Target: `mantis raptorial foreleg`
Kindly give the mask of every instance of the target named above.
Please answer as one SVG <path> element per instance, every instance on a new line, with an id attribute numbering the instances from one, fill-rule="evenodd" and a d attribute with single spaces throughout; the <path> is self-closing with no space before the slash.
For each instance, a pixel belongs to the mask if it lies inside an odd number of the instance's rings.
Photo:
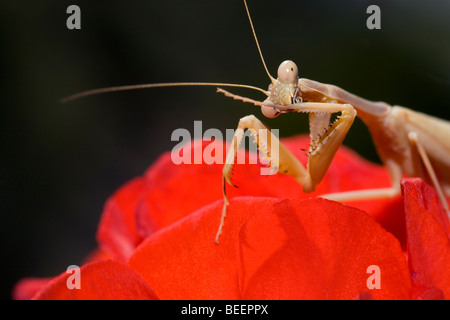
<path id="1" fill-rule="evenodd" d="M 223 171 L 222 180 L 224 201 L 220 225 L 215 240 L 217 244 L 223 227 L 227 209 L 229 203 L 226 192 L 226 182 L 234 186 L 231 179 L 232 172 L 239 147 L 243 138 L 245 130 L 250 130 L 251 134 L 254 138 L 259 150 L 261 151 L 265 158 L 269 160 L 269 165 L 278 172 L 291 175 L 298 180 L 303 182 L 309 180 L 307 170 L 291 152 L 279 142 L 278 138 L 259 120 L 253 114 L 240 119 L 238 126 L 236 130 L 231 144 L 226 157 L 226 162 Z M 273 149 L 274 144 L 278 147 Z"/>
<path id="2" fill-rule="evenodd" d="M 226 181 L 232 186 L 231 175 L 238 149 L 244 134 L 244 130 L 248 129 L 254 137 L 259 149 L 269 160 L 271 165 L 278 163 L 277 172 L 293 176 L 303 187 L 304 192 L 312 192 L 325 174 L 337 150 L 343 141 L 356 116 L 356 111 L 350 104 L 324 103 L 310 103 L 306 102 L 283 106 L 270 105 L 280 110 L 288 110 L 292 112 L 304 112 L 310 114 L 311 145 L 310 144 L 308 163 L 306 169 L 299 161 L 287 148 L 283 146 L 272 133 L 267 134 L 268 129 L 255 116 L 251 115 L 241 118 L 226 157 L 226 163 L 223 169 L 223 192 L 224 202 L 220 225 L 216 237 L 216 244 L 222 231 L 227 208 L 229 202 L 226 193 Z M 241 97 L 220 89 L 221 92 L 236 99 L 241 99 L 252 103 L 251 99 Z M 342 114 L 329 126 L 330 114 L 339 112 Z M 273 139 L 277 139 L 277 150 L 272 149 Z M 259 105 L 262 103 L 254 101 Z"/>

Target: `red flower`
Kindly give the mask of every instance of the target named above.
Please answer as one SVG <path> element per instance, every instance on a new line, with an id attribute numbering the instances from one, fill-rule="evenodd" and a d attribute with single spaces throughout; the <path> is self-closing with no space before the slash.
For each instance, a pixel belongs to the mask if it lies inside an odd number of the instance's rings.
<path id="1" fill-rule="evenodd" d="M 283 175 L 263 176 L 259 174 L 260 165 L 237 165 L 232 179 L 240 188 L 227 188 L 231 200 L 219 246 L 213 241 L 219 224 L 222 205 L 221 164 L 174 165 L 169 153 L 163 154 L 142 177 L 136 178 L 123 186 L 107 201 L 99 226 L 97 237 L 102 254 L 90 258 L 95 262 L 86 263 L 80 270 L 81 289 L 70 289 L 66 286 L 69 274 L 65 273 L 51 280 L 44 280 L 38 283 L 23 281 L 16 286 L 14 298 L 63 299 L 153 299 L 359 299 L 363 298 L 386 299 L 433 299 L 450 297 L 450 279 L 445 271 L 450 261 L 448 218 L 442 210 L 435 192 L 418 179 L 405 179 L 402 184 L 403 198 L 354 202 L 351 206 L 314 197 L 324 193 L 390 186 L 388 172 L 383 167 L 367 162 L 348 149 L 340 148 L 328 172 L 314 194 L 304 194 L 296 181 L 291 177 Z M 301 150 L 309 145 L 309 138 L 303 136 L 281 140 L 304 164 L 307 156 Z M 202 142 L 197 147 L 204 151 L 212 142 Z M 223 145 L 223 156 L 227 148 Z"/>
<path id="2" fill-rule="evenodd" d="M 419 299 L 450 299 L 450 275 L 448 271 L 450 264 L 450 229 L 449 218 L 443 209 L 439 200 L 434 190 L 419 179 L 410 179 L 402 182 L 402 190 L 405 197 L 405 207 L 408 245 L 408 261 L 412 279 L 415 289 L 413 293 L 413 297 Z"/>

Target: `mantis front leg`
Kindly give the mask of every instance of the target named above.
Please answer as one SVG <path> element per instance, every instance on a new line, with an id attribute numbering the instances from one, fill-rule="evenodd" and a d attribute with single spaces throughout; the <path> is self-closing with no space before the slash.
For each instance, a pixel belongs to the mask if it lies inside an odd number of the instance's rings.
<path id="1" fill-rule="evenodd" d="M 275 169 L 280 173 L 291 175 L 302 185 L 305 192 L 312 192 L 324 176 L 337 150 L 343 141 L 356 116 L 356 110 L 349 104 L 327 103 L 300 103 L 278 108 L 286 112 L 306 112 L 310 114 L 310 129 L 311 143 L 308 152 L 308 162 L 306 168 L 264 125 L 261 121 L 252 115 L 241 118 L 226 157 L 226 163 L 223 169 L 223 177 L 222 181 L 224 202 L 219 229 L 216 235 L 216 244 L 223 228 L 229 202 L 226 193 L 226 181 L 232 186 L 231 174 L 240 144 L 246 129 L 250 130 L 255 139 L 259 149 L 269 161 L 272 167 L 276 163 Z M 340 116 L 330 125 L 331 113 L 341 112 Z M 271 146 L 276 146 L 279 150 L 274 150 Z M 233 95 L 238 100 L 241 97 Z M 275 138 L 276 143 L 272 143 Z"/>

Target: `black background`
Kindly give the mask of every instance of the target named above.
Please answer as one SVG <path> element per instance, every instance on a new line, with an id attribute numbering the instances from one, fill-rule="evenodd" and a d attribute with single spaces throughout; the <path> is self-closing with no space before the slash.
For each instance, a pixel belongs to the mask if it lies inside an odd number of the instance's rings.
<path id="1" fill-rule="evenodd" d="M 234 129 L 240 117 L 252 113 L 262 119 L 258 108 L 217 95 L 214 88 L 169 88 L 104 94 L 64 104 L 59 103 L 60 98 L 87 89 L 129 84 L 180 81 L 209 81 L 244 83 L 266 88 L 269 82 L 259 59 L 242 1 L 238 0 L 93 1 L 5 1 L 0 12 L 1 131 L 0 182 L 1 269 L 0 298 L 9 299 L 12 285 L 24 276 L 48 277 L 61 273 L 70 265 L 79 263 L 96 246 L 95 233 L 105 200 L 123 183 L 140 174 L 164 151 L 169 151 L 176 143 L 169 139 L 176 128 L 185 128 L 193 132 L 193 120 L 203 120 L 203 128 Z M 334 84 L 366 98 L 405 106 L 449 120 L 450 82 L 450 2 L 446 0 L 341 1 L 323 0 L 300 1 L 250 0 L 249 6 L 269 71 L 275 76 L 279 62 L 290 58 L 298 64 L 301 77 Z M 373 161 L 378 161 L 367 129 L 357 120 L 344 143 Z M 279 130 L 282 137 L 308 131 L 306 116 L 288 115 L 264 122 Z M 66 9 L 71 3 L 81 7 L 81 30 L 68 30 Z M 381 7 L 381 30 L 368 30 L 366 9 L 372 3 Z M 231 91 L 261 100 L 261 94 L 244 90 Z"/>

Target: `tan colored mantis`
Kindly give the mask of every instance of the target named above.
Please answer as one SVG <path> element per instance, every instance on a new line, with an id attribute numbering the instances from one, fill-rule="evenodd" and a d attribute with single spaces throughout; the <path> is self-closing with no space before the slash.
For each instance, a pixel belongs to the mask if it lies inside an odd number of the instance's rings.
<path id="1" fill-rule="evenodd" d="M 267 91 L 253 86 L 236 84 L 199 82 L 164 83 L 124 86 L 91 90 L 68 97 L 64 101 L 104 92 L 121 91 L 135 89 L 175 86 L 197 86 L 240 87 L 258 90 L 268 97 L 262 102 L 236 95 L 219 88 L 218 91 L 230 97 L 259 106 L 266 117 L 273 118 L 283 113 L 308 113 L 311 143 L 308 152 L 308 164 L 304 166 L 279 142 L 279 150 L 270 150 L 270 143 L 260 144 L 259 129 L 266 129 L 262 122 L 252 115 L 240 119 L 237 130 L 227 154 L 227 160 L 223 170 L 223 194 L 224 202 L 220 224 L 215 240 L 217 244 L 223 227 L 229 201 L 226 194 L 226 182 L 232 185 L 231 172 L 238 147 L 243 137 L 244 130 L 250 130 L 258 145 L 269 159 L 277 158 L 279 173 L 291 175 L 302 185 L 305 192 L 313 192 L 324 176 L 336 152 L 342 143 L 357 114 L 369 129 L 379 156 L 389 171 L 392 183 L 391 188 L 363 190 L 324 195 L 322 197 L 338 201 L 372 199 L 398 196 L 400 192 L 400 181 L 403 176 L 420 177 L 434 186 L 441 200 L 444 209 L 450 217 L 450 211 L 445 196 L 450 194 L 450 141 L 441 138 L 450 136 L 450 122 L 440 119 L 399 106 L 391 106 L 383 102 L 373 102 L 354 95 L 338 87 L 298 77 L 298 67 L 290 60 L 282 62 L 278 69 L 277 79 L 271 76 L 266 66 L 256 35 L 247 4 L 244 0 L 245 7 L 263 65 L 271 81 Z M 331 114 L 340 113 L 336 120 L 330 123 Z M 268 139 L 277 139 L 274 135 L 268 134 Z"/>

